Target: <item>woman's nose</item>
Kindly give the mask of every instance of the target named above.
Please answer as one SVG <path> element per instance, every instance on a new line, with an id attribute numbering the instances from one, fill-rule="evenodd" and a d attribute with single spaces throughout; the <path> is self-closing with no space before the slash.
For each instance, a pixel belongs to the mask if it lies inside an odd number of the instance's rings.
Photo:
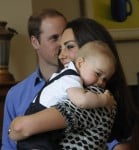
<path id="1" fill-rule="evenodd" d="M 66 56 L 66 52 L 63 50 L 62 49 L 59 55 L 59 59 L 65 58 Z"/>

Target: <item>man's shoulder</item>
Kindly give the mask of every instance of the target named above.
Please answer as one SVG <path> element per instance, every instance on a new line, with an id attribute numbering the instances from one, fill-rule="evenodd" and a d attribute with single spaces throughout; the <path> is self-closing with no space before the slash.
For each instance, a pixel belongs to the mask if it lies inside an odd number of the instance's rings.
<path id="1" fill-rule="evenodd" d="M 35 85 L 36 81 L 37 75 L 33 75 L 36 73 L 34 72 L 22 81 L 18 83 L 9 90 L 6 96 L 6 100 L 5 101 L 6 105 L 8 105 L 9 109 L 13 109 L 10 107 L 15 107 L 16 109 L 16 106 L 19 112 L 20 112 L 19 108 L 22 109 L 24 107 L 28 106 L 28 104 L 32 101 L 34 97 L 38 92 L 41 88 L 40 84 Z"/>
<path id="2" fill-rule="evenodd" d="M 23 80 L 19 82 L 15 85 L 11 87 L 11 89 L 7 92 L 10 93 L 14 93 L 18 91 L 18 92 L 22 91 L 29 86 L 31 86 L 31 84 L 34 84 L 36 79 L 35 72 L 34 72 L 28 76 Z"/>

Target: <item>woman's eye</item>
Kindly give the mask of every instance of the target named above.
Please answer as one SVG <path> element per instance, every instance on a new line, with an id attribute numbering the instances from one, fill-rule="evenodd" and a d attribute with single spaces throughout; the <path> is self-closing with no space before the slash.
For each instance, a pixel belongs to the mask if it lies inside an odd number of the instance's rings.
<path id="1" fill-rule="evenodd" d="M 67 49 L 71 49 L 75 47 L 74 45 L 69 45 L 68 44 Z"/>

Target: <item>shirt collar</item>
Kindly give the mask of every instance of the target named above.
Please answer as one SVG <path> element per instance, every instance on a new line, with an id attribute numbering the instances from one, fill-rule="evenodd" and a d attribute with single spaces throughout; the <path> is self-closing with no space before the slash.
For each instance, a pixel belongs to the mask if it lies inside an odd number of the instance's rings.
<path id="1" fill-rule="evenodd" d="M 42 81 L 44 81 L 44 80 L 42 76 L 39 68 L 37 68 L 35 72 L 36 74 L 36 75 L 35 79 L 36 77 L 34 85 L 36 86 L 38 84 Z"/>

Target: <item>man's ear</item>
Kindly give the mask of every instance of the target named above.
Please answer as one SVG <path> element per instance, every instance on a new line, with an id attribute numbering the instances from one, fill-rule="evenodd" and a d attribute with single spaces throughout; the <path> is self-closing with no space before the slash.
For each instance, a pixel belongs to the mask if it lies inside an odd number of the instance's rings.
<path id="1" fill-rule="evenodd" d="M 39 49 L 40 44 L 38 40 L 35 36 L 31 36 L 31 43 L 34 49 L 37 49 L 35 50 Z"/>
<path id="2" fill-rule="evenodd" d="M 82 57 L 78 57 L 80 58 L 77 58 L 76 63 L 76 67 L 79 68 L 80 68 L 85 61 L 86 60 Z"/>

